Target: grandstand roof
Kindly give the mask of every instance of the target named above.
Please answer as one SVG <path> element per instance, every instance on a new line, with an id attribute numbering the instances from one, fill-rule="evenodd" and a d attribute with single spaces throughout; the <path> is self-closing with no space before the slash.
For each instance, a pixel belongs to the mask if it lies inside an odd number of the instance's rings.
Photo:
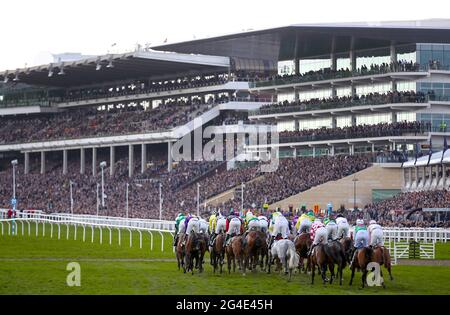
<path id="1" fill-rule="evenodd" d="M 117 81 L 133 78 L 134 79 L 154 77 L 182 73 L 187 73 L 191 71 L 200 72 L 213 72 L 219 69 L 228 68 L 230 64 L 229 58 L 221 56 L 211 56 L 195 54 L 185 54 L 169 52 L 153 51 L 140 51 L 136 52 L 119 54 L 108 54 L 80 60 L 67 62 L 60 62 L 43 65 L 0 72 L 0 80 L 4 81 L 6 75 L 11 82 L 17 77 L 19 82 L 36 85 L 49 86 L 71 86 L 88 85 L 94 83 Z M 60 76 L 61 69 L 63 69 L 64 74 Z"/>
<path id="2" fill-rule="evenodd" d="M 167 50 L 171 51 L 197 53 L 257 59 L 280 60 L 290 60 L 296 57 L 306 58 L 330 53 L 332 38 L 337 37 L 335 53 L 349 51 L 351 36 L 356 37 L 355 50 L 387 46 L 392 39 L 398 43 L 450 43 L 450 20 L 442 19 L 431 19 L 429 20 L 381 22 L 307 24 L 297 24 L 281 27 L 233 34 L 151 47 L 157 50 Z"/>

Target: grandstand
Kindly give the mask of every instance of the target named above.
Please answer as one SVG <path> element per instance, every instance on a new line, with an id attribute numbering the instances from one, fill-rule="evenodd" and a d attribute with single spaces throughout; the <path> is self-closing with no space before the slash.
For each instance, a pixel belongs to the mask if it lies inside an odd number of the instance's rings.
<path id="1" fill-rule="evenodd" d="M 445 206 L 450 182 L 450 152 L 443 151 L 450 117 L 450 20 L 425 20 L 414 23 L 392 22 L 374 25 L 350 24 L 295 25 L 165 45 L 123 54 L 110 54 L 0 72 L 0 208 L 9 208 L 13 193 L 11 160 L 19 160 L 15 168 L 16 192 L 19 209 L 38 209 L 47 212 L 70 212 L 124 217 L 127 199 L 132 217 L 157 218 L 161 209 L 164 219 L 172 219 L 179 210 L 209 212 L 213 206 L 224 209 L 246 207 L 261 208 L 263 204 L 286 206 L 288 197 L 301 203 L 301 194 L 315 187 L 340 181 L 349 183 L 361 171 L 377 166 L 402 178 L 383 183 L 383 178 L 377 178 L 376 190 L 368 180 L 362 182 L 365 198 L 329 198 L 334 208 L 363 209 L 366 214 L 390 205 L 401 211 Z M 183 159 L 179 160 L 181 140 L 189 136 L 189 145 L 197 142 L 196 134 L 207 130 L 226 136 L 226 146 L 233 152 L 210 152 L 216 159 L 183 150 Z M 280 159 L 277 171 L 270 173 L 261 171 L 265 154 Z M 253 144 L 251 134 L 254 130 L 267 132 L 267 142 Z M 404 192 L 390 201 L 371 198 L 384 189 L 394 192 L 385 198 Z M 106 201 L 100 207 L 99 188 L 104 177 Z M 209 138 L 200 140 L 201 149 L 206 150 Z M 414 196 L 414 202 L 404 203 L 408 196 Z"/>

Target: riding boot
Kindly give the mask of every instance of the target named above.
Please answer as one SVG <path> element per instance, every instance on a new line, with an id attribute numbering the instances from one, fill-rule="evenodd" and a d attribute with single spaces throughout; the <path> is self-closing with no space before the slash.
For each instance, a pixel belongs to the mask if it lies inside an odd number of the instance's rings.
<path id="1" fill-rule="evenodd" d="M 353 248 L 351 256 L 352 256 L 352 260 L 351 261 L 350 266 L 352 266 L 356 258 L 357 250 L 356 248 Z"/>
<path id="2" fill-rule="evenodd" d="M 272 236 L 270 242 L 269 246 L 269 250 L 270 250 L 273 244 L 275 237 L 276 236 Z"/>
<path id="3" fill-rule="evenodd" d="M 210 242 L 209 246 L 213 247 L 215 238 L 216 238 L 216 234 L 214 233 L 212 233 L 210 238 Z"/>
<path id="4" fill-rule="evenodd" d="M 317 244 L 313 244 L 309 250 L 307 254 L 308 257 L 311 255 L 313 250 L 316 245 Z"/>
<path id="5" fill-rule="evenodd" d="M 173 243 L 174 248 L 177 244 L 178 240 L 178 234 L 176 234 L 173 242 Z"/>

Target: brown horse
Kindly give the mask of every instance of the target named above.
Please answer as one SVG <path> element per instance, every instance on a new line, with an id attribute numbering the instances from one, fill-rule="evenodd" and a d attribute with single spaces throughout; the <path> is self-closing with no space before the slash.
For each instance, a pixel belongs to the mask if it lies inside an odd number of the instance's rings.
<path id="1" fill-rule="evenodd" d="M 205 252 L 207 247 L 207 243 L 203 234 L 199 234 L 192 231 L 186 242 L 185 249 L 185 266 L 187 271 L 191 271 L 193 276 L 194 272 L 194 259 L 195 261 L 195 267 L 198 267 L 200 273 L 203 272 L 203 260 Z"/>
<path id="2" fill-rule="evenodd" d="M 324 248 L 325 244 L 319 244 L 314 247 L 310 256 L 310 261 L 312 270 L 311 275 L 311 284 L 314 284 L 315 271 L 316 265 L 318 268 L 319 274 L 321 274 L 323 282 L 324 285 L 328 280 L 326 277 L 326 272 L 328 264 L 327 254 L 326 253 Z"/>
<path id="3" fill-rule="evenodd" d="M 328 267 L 331 273 L 330 284 L 332 284 L 334 277 L 335 279 L 334 267 L 336 264 L 338 268 L 337 271 L 339 278 L 339 284 L 342 285 L 343 277 L 343 270 L 346 265 L 346 258 L 344 248 L 342 244 L 338 241 L 330 241 L 324 245 L 324 250 L 327 256 Z"/>
<path id="4" fill-rule="evenodd" d="M 298 254 L 300 258 L 299 263 L 299 271 L 304 270 L 305 275 L 307 271 L 311 269 L 310 262 L 310 260 L 308 256 L 308 252 L 312 244 L 312 240 L 310 238 L 310 234 L 308 233 L 302 233 L 296 237 L 294 241 L 295 247 Z M 304 259 L 307 259 L 307 263 L 306 268 L 304 265 Z"/>
<path id="5" fill-rule="evenodd" d="M 376 246 L 374 247 L 373 248 L 373 261 L 378 263 L 380 266 L 384 265 L 384 266 L 388 271 L 390 278 L 391 282 L 393 279 L 393 277 L 391 273 L 391 259 L 390 254 L 388 249 L 383 246 Z M 380 275 L 383 277 L 381 267 L 380 269 Z"/>
<path id="6" fill-rule="evenodd" d="M 211 261 L 214 269 L 214 273 L 216 272 L 218 265 L 220 268 L 220 273 L 222 273 L 223 263 L 224 263 L 225 249 L 224 244 L 225 238 L 225 234 L 221 233 L 216 236 L 211 251 Z"/>
<path id="7" fill-rule="evenodd" d="M 243 269 L 244 244 L 243 239 L 244 241 L 244 237 L 241 235 L 237 236 L 234 236 L 226 247 L 226 251 L 228 268 L 229 273 L 231 273 L 231 265 L 233 265 L 233 272 L 235 272 L 236 266 L 236 261 L 237 259 L 239 271 Z"/>
<path id="8" fill-rule="evenodd" d="M 340 239 L 340 243 L 342 244 L 347 262 L 350 266 L 351 262 L 353 249 L 353 239 L 350 237 L 345 237 Z"/>
<path id="9" fill-rule="evenodd" d="M 364 247 L 362 248 L 357 250 L 355 258 L 352 262 L 351 267 L 350 265 L 351 271 L 351 277 L 349 285 L 352 285 L 353 277 L 354 279 L 355 269 L 361 270 L 362 274 L 362 288 L 364 288 L 366 283 L 367 275 L 367 265 L 371 262 L 373 261 L 373 249 L 370 247 Z"/>
<path id="10" fill-rule="evenodd" d="M 184 233 L 179 236 L 179 237 L 176 244 L 175 243 L 176 249 L 176 255 L 178 267 L 178 269 L 179 271 L 181 266 L 182 267 L 185 274 L 186 271 L 184 262 L 185 250 L 185 245 L 184 247 L 183 242 L 185 235 Z"/>
<path id="11" fill-rule="evenodd" d="M 266 238 L 264 233 L 259 231 L 250 231 L 246 236 L 244 240 L 244 266 L 243 273 L 245 273 L 248 266 L 249 270 L 256 271 L 256 267 L 259 262 L 260 255 L 264 249 L 264 247 L 267 248 Z"/>

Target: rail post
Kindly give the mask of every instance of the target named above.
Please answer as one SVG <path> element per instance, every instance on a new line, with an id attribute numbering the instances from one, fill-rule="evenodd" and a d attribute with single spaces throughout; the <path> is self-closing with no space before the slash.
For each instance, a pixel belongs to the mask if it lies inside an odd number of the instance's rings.
<path id="1" fill-rule="evenodd" d="M 149 229 L 148 231 L 150 235 L 150 250 L 153 251 L 153 234 Z"/>
<path id="2" fill-rule="evenodd" d="M 139 232 L 140 242 L 140 249 L 142 249 L 142 232 L 140 230 L 136 230 Z"/>
<path id="3" fill-rule="evenodd" d="M 83 242 L 85 242 L 86 236 L 86 227 L 84 223 L 83 225 Z"/>
<path id="4" fill-rule="evenodd" d="M 164 252 L 164 236 L 161 231 L 158 231 L 161 236 L 161 251 Z"/>

